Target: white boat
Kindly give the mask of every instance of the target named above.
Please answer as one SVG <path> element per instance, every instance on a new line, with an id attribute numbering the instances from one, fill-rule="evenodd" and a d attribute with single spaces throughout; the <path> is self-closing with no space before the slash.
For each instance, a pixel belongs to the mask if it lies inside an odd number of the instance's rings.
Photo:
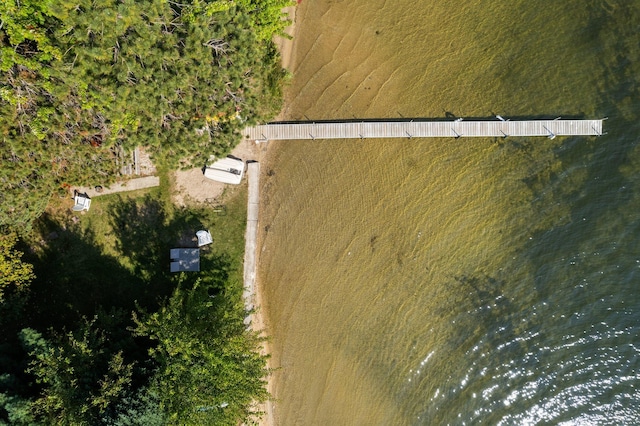
<path id="1" fill-rule="evenodd" d="M 231 184 L 239 184 L 241 181 L 244 174 L 245 164 L 242 160 L 231 157 L 227 157 L 216 161 L 212 157 L 210 164 L 206 165 L 203 172 L 205 177 L 219 182 Z"/>

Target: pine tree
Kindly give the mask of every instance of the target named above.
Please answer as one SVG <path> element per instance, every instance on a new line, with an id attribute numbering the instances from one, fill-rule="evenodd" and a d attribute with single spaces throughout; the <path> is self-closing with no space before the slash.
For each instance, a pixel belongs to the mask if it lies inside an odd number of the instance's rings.
<path id="1" fill-rule="evenodd" d="M 117 178 L 114 150 L 145 145 L 156 159 L 170 166 L 202 164 L 211 154 L 220 156 L 229 152 L 241 139 L 240 132 L 246 125 L 269 118 L 277 112 L 281 95 L 279 89 L 283 74 L 271 38 L 288 24 L 282 17 L 281 8 L 290 2 L 282 0 L 234 0 L 167 2 L 163 0 L 105 0 L 97 3 L 91 0 L 60 1 L 29 0 L 18 3 L 2 2 L 3 24 L 0 28 L 0 161 L 10 169 L 0 171 L 0 225 L 26 226 L 42 212 L 52 194 L 69 184 L 105 185 Z"/>

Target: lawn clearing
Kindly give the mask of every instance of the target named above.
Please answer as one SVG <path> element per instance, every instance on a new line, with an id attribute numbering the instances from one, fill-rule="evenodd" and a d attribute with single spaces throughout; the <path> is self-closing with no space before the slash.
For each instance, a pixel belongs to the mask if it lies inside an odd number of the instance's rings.
<path id="1" fill-rule="evenodd" d="M 62 325 L 75 321 L 80 316 L 91 316 L 98 309 L 122 308 L 132 310 L 138 305 L 145 309 L 156 309 L 160 301 L 170 295 L 183 273 L 182 282 L 194 282 L 199 278 L 203 286 L 219 281 L 222 273 L 227 288 L 210 290 L 213 294 L 223 291 L 241 306 L 244 241 L 246 221 L 246 184 L 226 192 L 217 204 L 196 204 L 185 207 L 175 206 L 171 201 L 171 181 L 161 178 L 161 187 L 95 197 L 88 212 L 76 213 L 70 211 L 70 201 L 66 199 L 54 200 L 46 214 L 38 221 L 34 231 L 28 241 L 38 276 L 32 287 L 33 295 L 32 302 L 38 305 L 37 311 L 44 316 L 36 322 L 52 320 Z M 197 247 L 196 231 L 201 229 L 210 230 L 214 243 L 200 248 L 200 272 L 170 273 L 170 248 Z M 47 308 L 56 305 L 55 312 Z"/>

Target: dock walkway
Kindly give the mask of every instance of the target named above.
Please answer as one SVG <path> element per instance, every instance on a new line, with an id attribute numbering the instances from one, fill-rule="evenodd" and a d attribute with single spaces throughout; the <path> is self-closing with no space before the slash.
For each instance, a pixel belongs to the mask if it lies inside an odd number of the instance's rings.
<path id="1" fill-rule="evenodd" d="M 247 166 L 248 190 L 247 223 L 245 238 L 244 271 L 244 283 L 243 298 L 246 312 L 250 312 L 254 307 L 255 300 L 256 259 L 259 206 L 260 166 L 258 162 L 249 162 Z M 245 325 L 250 325 L 252 318 L 250 313 L 245 319 Z"/>
<path id="2" fill-rule="evenodd" d="M 558 136 L 602 136 L 603 120 L 565 120 L 561 119 L 549 120 L 506 120 L 501 119 L 481 121 L 467 121 L 459 119 L 452 121 L 368 121 L 272 123 L 245 129 L 245 138 L 256 141 L 281 140 L 349 139 L 386 138 L 428 138 L 437 137 L 441 138 L 478 137 L 528 137 L 545 136 L 551 138 Z"/>

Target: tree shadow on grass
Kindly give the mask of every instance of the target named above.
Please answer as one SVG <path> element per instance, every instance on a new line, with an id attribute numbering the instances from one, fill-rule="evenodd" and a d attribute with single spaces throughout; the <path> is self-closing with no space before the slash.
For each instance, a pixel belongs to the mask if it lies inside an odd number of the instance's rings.
<path id="1" fill-rule="evenodd" d="M 196 230 L 208 228 L 203 222 L 205 214 L 195 209 L 180 209 L 167 212 L 163 204 L 149 195 L 141 199 L 126 199 L 120 198 L 118 202 L 112 204 L 109 210 L 110 223 L 116 240 L 116 248 L 132 267 L 134 275 L 158 290 L 158 294 L 168 296 L 175 287 L 180 274 L 170 272 L 170 252 L 172 248 L 188 247 L 197 248 Z M 200 272 L 185 272 L 181 279 L 182 285 L 191 286 L 198 278 L 206 285 L 210 285 L 216 288 L 215 293 L 221 292 L 220 285 L 228 279 L 231 266 L 229 255 L 213 253 L 208 246 L 200 249 Z"/>
<path id="2" fill-rule="evenodd" d="M 169 248 L 173 247 L 186 222 L 196 222 L 195 218 L 185 217 L 170 222 L 162 203 L 147 196 L 142 199 L 136 199 L 119 197 L 108 205 L 106 230 L 94 231 L 94 226 L 84 230 L 79 224 L 69 223 L 45 214 L 37 223 L 37 232 L 47 240 L 38 256 L 29 259 L 35 266 L 36 278 L 30 287 L 30 295 L 24 320 L 18 327 L 30 326 L 40 330 L 47 327 L 58 329 L 74 326 L 82 317 L 92 318 L 99 310 L 121 309 L 131 312 L 138 307 L 152 311 L 158 308 L 160 301 L 169 296 L 175 287 L 175 276 L 169 273 Z M 105 254 L 100 242 L 105 239 L 95 232 L 109 233 L 115 236 L 115 256 Z"/>
<path id="3" fill-rule="evenodd" d="M 0 391 L 25 400 L 37 398 L 47 386 L 37 382 L 37 378 L 28 369 L 35 358 L 28 353 L 34 348 L 22 344 L 21 329 L 30 328 L 40 333 L 54 349 L 60 344 L 69 340 L 70 333 L 79 333 L 89 322 L 97 334 L 105 340 L 89 348 L 93 353 L 90 369 L 98 369 L 90 376 L 98 378 L 82 385 L 81 394 L 89 389 L 96 390 L 103 375 L 107 373 L 109 366 L 107 361 L 116 354 L 122 354 L 123 363 L 134 366 L 130 377 L 132 390 L 147 384 L 150 365 L 148 361 L 148 350 L 152 344 L 149 339 L 134 336 L 130 331 L 133 326 L 132 314 L 140 305 L 150 310 L 158 309 L 159 301 L 166 295 L 159 294 L 154 284 L 133 273 L 116 258 L 105 253 L 93 228 L 83 229 L 81 224 L 45 214 L 36 224 L 36 232 L 42 237 L 41 246 L 28 254 L 26 259 L 33 264 L 36 277 L 29 287 L 26 302 L 20 306 L 21 315 L 16 316 L 9 321 L 2 321 L 3 334 L 0 339 L 0 366 L 4 374 L 0 387 Z M 0 423 L 6 414 L 0 407 Z"/>
<path id="4" fill-rule="evenodd" d="M 36 384 L 37 378 L 27 371 L 31 359 L 28 347 L 21 345 L 21 329 L 32 328 L 54 345 L 69 341 L 70 333 L 80 333 L 88 323 L 104 341 L 92 349 L 105 361 L 122 352 L 123 363 L 133 366 L 131 390 L 141 389 L 149 385 L 149 377 L 157 366 L 149 356 L 149 349 L 157 343 L 147 336 L 131 333 L 135 326 L 131 313 L 138 311 L 138 318 L 146 318 L 147 313 L 157 312 L 179 286 L 182 290 L 181 309 L 196 314 L 195 321 L 206 313 L 209 319 L 201 324 L 206 338 L 224 338 L 229 333 L 236 335 L 244 333 L 246 327 L 243 322 L 245 314 L 241 300 L 242 286 L 238 279 L 240 259 L 228 253 L 229 248 L 240 248 L 241 215 L 230 227 L 226 222 L 219 224 L 221 245 L 213 245 L 202 248 L 200 262 L 201 272 L 170 273 L 170 248 L 196 246 L 195 231 L 215 225 L 217 216 L 205 209 L 175 209 L 147 196 L 140 198 L 117 197 L 104 200 L 104 209 L 89 213 L 80 220 L 67 214 L 57 217 L 45 214 L 35 226 L 41 245 L 35 244 L 25 260 L 34 264 L 36 278 L 30 287 L 26 302 L 14 305 L 16 314 L 0 320 L 4 332 L 0 340 L 0 367 L 5 374 L 0 382 L 0 391 L 26 400 L 38 397 L 47 385 Z M 103 377 L 109 365 L 99 362 L 90 367 L 92 377 Z M 0 406 L 0 423 L 7 416 Z"/>
<path id="5" fill-rule="evenodd" d="M 148 195 L 141 200 L 118 197 L 118 201 L 111 204 L 108 210 L 109 222 L 116 239 L 116 249 L 132 266 L 134 275 L 138 276 L 163 287 L 170 278 L 168 274 L 168 255 L 166 248 L 170 246 L 173 236 L 172 230 L 167 228 L 167 217 L 163 204 Z"/>
<path id="6" fill-rule="evenodd" d="M 38 226 L 42 235 L 46 235 L 47 230 L 55 230 L 55 237 L 47 242 L 39 256 L 30 259 L 34 265 L 36 278 L 30 287 L 30 296 L 26 307 L 24 323 L 17 326 L 29 326 L 41 330 L 51 327 L 59 330 L 65 327 L 73 327 L 83 317 L 91 318 L 102 310 L 108 311 L 114 308 L 131 312 L 139 303 L 151 308 L 156 306 L 159 294 L 154 286 L 142 276 L 132 272 L 126 268 L 115 258 L 103 253 L 92 230 L 83 230 L 78 226 L 64 224 L 46 215 L 40 219 Z"/>
<path id="7" fill-rule="evenodd" d="M 173 289 L 173 275 L 169 269 L 171 248 L 186 247 L 198 247 L 193 240 L 196 230 L 202 227 L 197 216 L 186 210 L 181 210 L 168 214 L 162 202 L 148 195 L 141 199 L 125 199 L 120 197 L 118 202 L 111 204 L 109 211 L 110 224 L 116 239 L 116 248 L 132 266 L 135 275 L 153 283 L 163 289 L 169 284 Z"/>
<path id="8" fill-rule="evenodd" d="M 115 243 L 116 256 L 105 254 L 99 243 L 104 239 L 90 228 L 84 230 L 77 224 L 69 223 L 45 214 L 37 224 L 40 235 L 49 237 L 38 256 L 30 255 L 27 260 L 34 264 L 36 278 L 30 287 L 30 294 L 21 319 L 11 326 L 17 331 L 27 326 L 39 330 L 73 328 L 83 317 L 91 318 L 101 312 L 108 312 L 113 309 L 131 312 L 139 308 L 151 312 L 157 310 L 161 302 L 171 295 L 180 276 L 184 286 L 192 285 L 199 277 L 204 285 L 212 287 L 211 294 L 215 295 L 226 292 L 225 287 L 233 264 L 228 255 L 203 248 L 201 258 L 201 272 L 192 272 L 181 274 L 170 273 L 170 248 L 184 246 L 185 236 L 195 237 L 195 231 L 203 228 L 202 217 L 197 210 L 180 210 L 167 213 L 163 204 L 149 196 L 140 199 L 120 198 L 109 204 L 107 218 Z M 197 247 L 197 243 L 189 241 L 191 247 Z"/>

